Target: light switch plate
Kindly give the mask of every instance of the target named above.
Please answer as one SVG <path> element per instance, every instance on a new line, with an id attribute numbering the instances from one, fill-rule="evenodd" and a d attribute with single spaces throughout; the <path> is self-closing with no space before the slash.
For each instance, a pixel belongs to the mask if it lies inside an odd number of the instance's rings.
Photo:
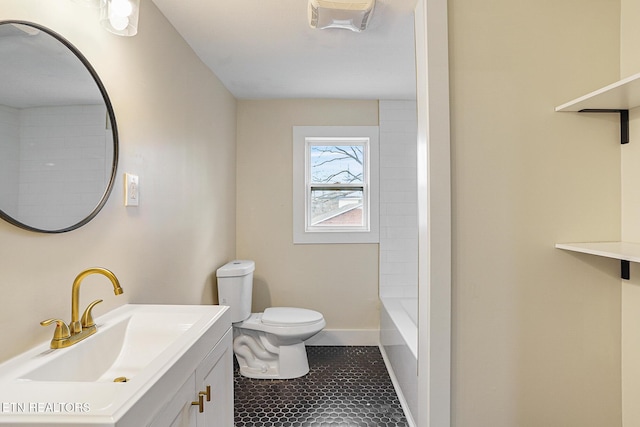
<path id="1" fill-rule="evenodd" d="M 125 186 L 125 192 L 124 190 L 125 198 L 125 206 L 139 206 L 139 180 L 138 176 L 130 173 L 125 173 L 125 180 L 124 178 Z"/>

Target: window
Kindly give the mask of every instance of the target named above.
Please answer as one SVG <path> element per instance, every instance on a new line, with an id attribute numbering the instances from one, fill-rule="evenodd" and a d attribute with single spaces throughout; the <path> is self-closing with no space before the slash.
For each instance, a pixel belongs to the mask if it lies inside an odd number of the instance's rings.
<path id="1" fill-rule="evenodd" d="M 306 160 L 305 188 L 306 196 L 307 214 L 305 231 L 343 231 L 347 229 L 354 231 L 369 231 L 368 187 L 364 184 L 368 182 L 369 169 L 368 164 L 369 138 L 306 138 L 305 156 Z"/>
<path id="2" fill-rule="evenodd" d="M 294 243 L 378 243 L 378 127 L 304 127 L 294 127 L 294 166 Z"/>

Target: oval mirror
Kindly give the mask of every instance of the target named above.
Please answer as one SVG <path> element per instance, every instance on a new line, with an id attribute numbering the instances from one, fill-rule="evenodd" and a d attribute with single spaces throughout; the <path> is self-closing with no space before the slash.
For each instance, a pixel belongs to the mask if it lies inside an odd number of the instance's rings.
<path id="1" fill-rule="evenodd" d="M 56 33 L 37 24 L 21 21 L 0 21 L 0 121 L 0 217 L 21 228 L 44 233 L 61 233 L 79 228 L 94 218 L 106 202 L 114 183 L 118 157 L 118 139 L 114 112 L 106 91 L 96 72 L 87 60 L 73 45 Z"/>

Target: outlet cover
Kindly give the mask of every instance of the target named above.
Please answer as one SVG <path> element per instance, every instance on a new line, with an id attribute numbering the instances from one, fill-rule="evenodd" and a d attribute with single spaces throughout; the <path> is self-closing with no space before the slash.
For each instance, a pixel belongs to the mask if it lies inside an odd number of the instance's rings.
<path id="1" fill-rule="evenodd" d="M 133 174 L 125 173 L 125 180 L 124 178 L 125 186 L 125 192 L 124 190 L 125 198 L 125 206 L 139 206 L 139 180 L 138 176 Z"/>

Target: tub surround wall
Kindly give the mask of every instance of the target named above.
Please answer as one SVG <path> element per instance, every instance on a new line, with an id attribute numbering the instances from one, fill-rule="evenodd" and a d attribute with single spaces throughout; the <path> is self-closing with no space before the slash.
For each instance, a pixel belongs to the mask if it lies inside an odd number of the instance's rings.
<path id="1" fill-rule="evenodd" d="M 418 241 L 417 170 L 416 156 L 417 148 L 416 101 L 379 101 L 380 127 L 380 297 L 418 298 Z"/>
<path id="2" fill-rule="evenodd" d="M 292 223 L 292 126 L 378 126 L 378 101 L 310 100 L 239 100 L 238 106 L 237 234 L 237 258 L 255 260 L 253 299 L 253 311 L 261 311 L 268 306 L 291 306 L 313 309 L 322 313 L 327 322 L 326 328 L 311 341 L 317 344 L 330 343 L 334 344 L 373 345 L 377 343 L 379 316 L 378 283 L 378 244 L 342 244 L 294 245 Z"/>
<path id="3" fill-rule="evenodd" d="M 402 306 L 403 299 L 417 310 L 418 286 L 418 206 L 417 183 L 417 130 L 416 101 L 379 101 L 380 127 L 380 258 L 380 287 L 379 292 L 382 303 L 380 326 L 380 342 L 385 359 L 392 370 L 405 406 L 413 418 L 418 419 L 418 383 L 417 352 L 418 340 L 417 319 L 411 319 Z"/>
<path id="4" fill-rule="evenodd" d="M 0 291 L 2 295 L 0 317 L 5 345 L 0 348 L 0 360 L 4 360 L 40 342 L 50 339 L 53 331 L 39 326 L 39 321 L 51 317 L 69 318 L 72 281 L 81 270 L 96 265 L 111 269 L 120 279 L 125 294 L 115 297 L 105 277 L 91 276 L 84 281 L 81 291 L 81 307 L 100 297 L 105 301 L 94 309 L 95 317 L 126 302 L 143 303 L 200 304 L 214 302 L 215 270 L 235 255 L 235 170 L 236 100 L 204 65 L 149 0 L 141 2 L 139 34 L 133 38 L 119 37 L 104 31 L 97 21 L 99 12 L 70 1 L 4 0 L 0 9 L 0 20 L 28 20 L 47 26 L 69 40 L 89 59 L 104 83 L 114 106 L 120 137 L 120 161 L 113 193 L 102 211 L 87 225 L 72 232 L 54 235 L 27 232 L 5 222 L 0 222 Z M 123 205 L 123 175 L 127 171 L 140 177 L 140 207 L 127 209 Z"/>
<path id="5" fill-rule="evenodd" d="M 19 109 L 0 105 L 0 162 L 2 179 L 0 185 L 0 205 L 6 213 L 26 224 L 49 230 L 60 229 L 81 221 L 84 217 L 77 217 L 78 213 L 91 213 L 109 182 L 113 149 L 111 131 L 105 129 L 106 106 L 100 105 L 53 106 L 26 108 Z M 64 167 L 48 166 L 47 162 L 56 162 L 62 158 L 66 160 Z M 87 180 L 77 180 L 79 170 Z M 60 205 L 59 200 L 67 200 Z"/>
<path id="6" fill-rule="evenodd" d="M 49 230 L 60 229 L 79 222 L 94 209 L 109 182 L 113 156 L 113 142 L 111 130 L 105 128 L 106 106 L 99 104 L 26 108 L 17 110 L 20 131 L 19 144 L 20 149 L 19 170 L 20 179 L 17 206 L 17 218 L 26 224 Z M 63 167 L 48 167 L 45 163 L 56 162 L 62 158 L 66 160 Z M 78 180 L 77 176 L 82 176 L 83 180 Z"/>
<path id="7" fill-rule="evenodd" d="M 20 153 L 19 140 L 20 131 L 19 120 L 19 112 L 14 108 L 0 105 L 0 205 L 6 213 L 12 214 L 18 212 L 18 186 Z"/>

